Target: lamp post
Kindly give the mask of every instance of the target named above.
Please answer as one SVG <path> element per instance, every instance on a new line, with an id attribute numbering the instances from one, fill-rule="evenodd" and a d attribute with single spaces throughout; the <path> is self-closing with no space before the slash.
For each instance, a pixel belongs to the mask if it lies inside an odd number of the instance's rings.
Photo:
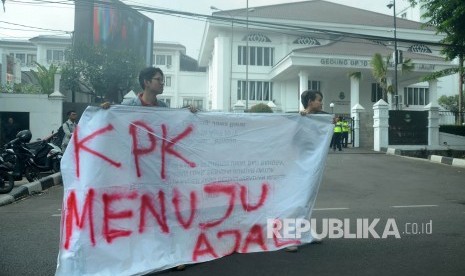
<path id="1" fill-rule="evenodd" d="M 229 95 L 229 111 L 233 110 L 232 109 L 232 85 L 233 77 L 232 79 L 233 59 L 233 50 L 234 30 L 234 18 L 230 13 L 230 12 L 220 9 L 214 6 L 210 6 L 210 9 L 213 10 L 225 12 L 231 19 L 231 32 L 230 51 L 230 76 Z"/>
<path id="2" fill-rule="evenodd" d="M 332 101 L 329 106 L 330 106 L 331 110 L 332 115 L 334 112 L 334 107 L 335 105 Z"/>
<path id="3" fill-rule="evenodd" d="M 397 78 L 398 74 L 397 70 L 398 70 L 397 66 L 399 61 L 398 58 L 397 42 L 396 27 L 396 4 L 395 0 L 392 0 L 390 4 L 386 5 L 389 9 L 393 8 L 394 31 L 394 64 L 395 68 L 394 85 L 394 89 L 395 107 L 397 111 L 398 109 L 398 80 Z"/>

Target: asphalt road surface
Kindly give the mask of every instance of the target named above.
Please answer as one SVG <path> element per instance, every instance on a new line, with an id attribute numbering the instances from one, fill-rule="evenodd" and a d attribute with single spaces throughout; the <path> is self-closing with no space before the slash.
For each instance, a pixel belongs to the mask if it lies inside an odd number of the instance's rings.
<path id="1" fill-rule="evenodd" d="M 350 225 L 355 228 L 357 220 L 372 222 L 379 218 L 375 231 L 381 235 L 388 221 L 395 221 L 401 238 L 390 236 L 386 239 L 376 239 L 371 236 L 365 239 L 347 238 L 326 238 L 322 243 L 302 246 L 297 254 L 280 251 L 262 253 L 236 254 L 212 261 L 188 266 L 186 270 L 181 272 L 169 270 L 150 275 L 282 275 L 286 276 L 303 275 L 465 275 L 465 169 L 413 159 L 348 149 L 343 152 L 330 153 L 323 181 L 313 214 L 317 224 L 317 231 L 325 219 L 341 220 L 350 219 Z M 58 251 L 60 217 L 63 188 L 56 185 L 43 193 L 0 208 L 0 275 L 54 275 Z"/>

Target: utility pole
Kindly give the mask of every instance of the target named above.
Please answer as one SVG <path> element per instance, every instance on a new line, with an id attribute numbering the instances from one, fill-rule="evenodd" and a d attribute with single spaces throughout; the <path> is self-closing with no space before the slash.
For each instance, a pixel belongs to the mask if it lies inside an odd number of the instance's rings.
<path id="1" fill-rule="evenodd" d="M 246 0 L 246 99 L 245 110 L 248 111 L 249 90 L 248 70 L 249 64 L 249 21 L 248 23 L 249 17 L 249 11 L 248 0 Z"/>
<path id="2" fill-rule="evenodd" d="M 399 58 L 397 46 L 397 39 L 396 30 L 397 32 L 396 23 L 396 4 L 395 0 L 392 0 L 392 2 L 386 6 L 390 9 L 393 8 L 394 31 L 394 63 L 395 69 L 394 67 L 395 72 L 394 79 L 394 88 L 395 108 L 397 110 L 399 110 L 398 101 L 398 65 L 399 61 L 398 58 Z"/>
<path id="3" fill-rule="evenodd" d="M 71 32 L 72 53 L 71 57 L 72 69 L 72 80 L 71 87 L 72 103 L 75 103 L 75 90 L 77 79 L 76 80 L 75 63 L 75 36 L 74 32 L 75 31 Z"/>

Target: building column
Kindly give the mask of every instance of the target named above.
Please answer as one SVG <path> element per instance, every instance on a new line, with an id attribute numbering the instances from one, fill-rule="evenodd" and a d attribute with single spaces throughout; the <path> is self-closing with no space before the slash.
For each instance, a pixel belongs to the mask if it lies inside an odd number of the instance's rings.
<path id="1" fill-rule="evenodd" d="M 428 111 L 428 145 L 431 146 L 435 146 L 439 145 L 439 119 L 440 121 L 439 114 L 439 105 L 434 105 L 431 101 L 431 103 L 424 107 L 424 109 Z"/>
<path id="2" fill-rule="evenodd" d="M 54 79 L 54 92 L 49 95 L 48 98 L 50 104 L 49 109 L 52 114 L 57 114 L 57 116 L 55 117 L 53 122 L 50 122 L 52 130 L 56 130 L 63 124 L 62 120 L 63 108 L 63 104 L 65 97 L 59 90 L 61 79 L 61 74 L 55 74 Z"/>
<path id="3" fill-rule="evenodd" d="M 308 81 L 309 73 L 305 71 L 301 70 L 298 75 L 299 77 L 299 83 L 300 95 L 306 90 L 308 89 Z M 300 106 L 299 110 L 303 110 L 304 109 L 299 96 L 299 106 Z"/>
<path id="4" fill-rule="evenodd" d="M 229 59 L 229 53 L 225 49 L 225 45 L 228 45 L 228 39 L 224 37 L 216 37 L 214 40 L 214 44 L 215 50 L 213 55 L 214 63 L 214 70 L 213 78 L 214 82 L 213 86 L 214 92 L 212 106 L 214 110 L 223 111 L 229 110 L 225 104 L 224 98 L 228 96 L 229 92 L 228 80 L 229 76 L 229 68 L 224 68 L 225 61 Z"/>
<path id="5" fill-rule="evenodd" d="M 360 79 L 357 77 L 351 76 L 350 78 L 351 86 L 350 90 L 351 96 L 351 100 L 350 104 L 351 108 L 354 108 L 358 103 L 359 105 L 359 98 L 360 90 L 359 92 L 360 83 Z"/>
<path id="6" fill-rule="evenodd" d="M 436 80 L 430 80 L 429 82 L 428 80 L 429 86 L 429 103 L 433 105 L 434 107 L 438 106 L 438 102 L 437 87 L 438 81 Z"/>
<path id="7" fill-rule="evenodd" d="M 388 148 L 388 131 L 389 125 L 388 121 L 389 119 L 389 115 L 388 111 L 389 107 L 385 101 L 381 99 L 373 105 L 374 115 L 373 117 L 374 121 L 374 151 L 381 151 L 381 148 Z"/>
<path id="8" fill-rule="evenodd" d="M 365 112 L 365 108 L 359 104 L 358 103 L 352 108 L 351 113 L 352 119 L 354 120 L 353 129 L 353 137 L 350 138 L 354 141 L 354 144 L 353 142 L 354 147 L 360 147 L 360 113 Z"/>

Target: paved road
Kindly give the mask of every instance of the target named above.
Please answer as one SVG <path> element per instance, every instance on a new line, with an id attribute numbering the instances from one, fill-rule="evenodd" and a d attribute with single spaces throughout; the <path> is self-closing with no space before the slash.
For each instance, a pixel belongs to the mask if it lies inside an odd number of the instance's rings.
<path id="1" fill-rule="evenodd" d="M 313 215 L 320 223 L 324 218 L 351 219 L 353 223 L 358 219 L 367 218 L 371 220 L 380 218 L 380 226 L 375 228 L 381 233 L 388 218 L 394 218 L 401 234 L 401 239 L 326 239 L 323 243 L 303 246 L 298 253 L 276 252 L 244 254 L 235 254 L 215 261 L 189 266 L 184 272 L 166 271 L 152 275 L 250 275 L 425 275 L 465 275 L 465 169 L 400 157 L 348 149 L 342 153 L 330 153 L 326 170 Z M 44 193 L 0 208 L 0 275 L 54 275 L 59 239 L 59 230 L 62 187 L 53 187 Z M 413 235 L 412 223 L 421 226 L 431 222 L 433 233 Z"/>

